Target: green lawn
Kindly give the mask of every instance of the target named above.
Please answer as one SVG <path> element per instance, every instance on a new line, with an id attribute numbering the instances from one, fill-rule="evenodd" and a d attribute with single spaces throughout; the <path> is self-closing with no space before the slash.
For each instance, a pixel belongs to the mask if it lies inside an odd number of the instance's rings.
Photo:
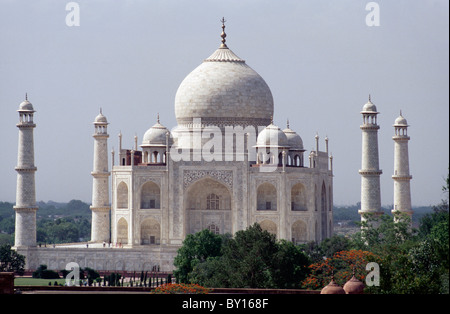
<path id="1" fill-rule="evenodd" d="M 65 279 L 41 279 L 37 278 L 19 277 L 20 278 L 15 278 L 14 281 L 15 286 L 23 286 L 27 285 L 38 286 L 48 286 L 50 281 L 52 286 L 53 286 L 55 281 L 60 285 L 64 285 L 65 283 Z"/>

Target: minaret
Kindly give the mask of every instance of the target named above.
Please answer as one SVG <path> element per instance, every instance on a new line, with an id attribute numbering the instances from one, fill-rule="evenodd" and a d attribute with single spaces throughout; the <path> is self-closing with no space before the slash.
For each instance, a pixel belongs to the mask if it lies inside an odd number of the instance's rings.
<path id="1" fill-rule="evenodd" d="M 91 242 L 100 242 L 104 241 L 109 242 L 110 238 L 110 214 L 109 191 L 109 182 L 108 159 L 107 140 L 109 136 L 107 132 L 107 127 L 108 123 L 100 108 L 100 114 L 95 118 L 94 125 L 95 129 L 94 138 L 94 159 L 92 175 L 93 179 L 92 206 L 91 204 L 92 217 Z"/>
<path id="2" fill-rule="evenodd" d="M 399 213 L 403 213 L 411 217 L 413 212 L 412 211 L 411 203 L 410 182 L 412 178 L 409 172 L 409 165 L 408 142 L 410 138 L 407 133 L 408 124 L 400 111 L 400 116 L 396 119 L 394 124 L 395 134 L 392 138 L 394 141 L 394 174 L 392 177 L 394 181 L 394 207 L 392 211 L 393 214 Z"/>
<path id="3" fill-rule="evenodd" d="M 363 119 L 363 123 L 360 127 L 362 131 L 362 167 L 359 171 L 361 178 L 361 208 L 358 212 L 361 216 L 363 222 L 365 219 L 364 214 L 369 213 L 376 215 L 384 214 L 381 210 L 380 183 L 380 176 L 382 172 L 379 168 L 378 141 L 378 133 L 379 125 L 377 125 L 377 117 L 378 113 L 376 107 L 371 101 L 370 94 L 369 96 L 369 100 L 363 107 L 361 112 Z"/>
<path id="4" fill-rule="evenodd" d="M 19 106 L 19 122 L 17 126 L 19 129 L 18 152 L 18 162 L 16 167 L 17 175 L 16 204 L 14 208 L 16 214 L 15 229 L 15 247 L 27 247 L 36 246 L 36 212 L 38 208 L 36 204 L 35 187 L 35 173 L 37 169 L 34 164 L 34 145 L 33 130 L 36 126 L 33 121 L 34 110 L 32 105 L 28 100 L 26 94 L 25 99 Z"/>

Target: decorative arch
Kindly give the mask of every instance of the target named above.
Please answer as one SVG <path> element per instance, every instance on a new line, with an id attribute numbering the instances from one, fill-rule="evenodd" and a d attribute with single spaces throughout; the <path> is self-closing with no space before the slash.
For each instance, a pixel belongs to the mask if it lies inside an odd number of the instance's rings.
<path id="1" fill-rule="evenodd" d="M 272 184 L 267 182 L 260 184 L 257 189 L 257 205 L 256 209 L 259 210 L 277 210 L 277 191 L 276 187 Z"/>
<path id="2" fill-rule="evenodd" d="M 268 231 L 270 233 L 276 236 L 277 236 L 277 227 L 276 223 L 270 220 L 266 219 L 260 222 L 259 221 L 259 226 L 260 224 L 262 230 Z"/>
<path id="3" fill-rule="evenodd" d="M 140 230 L 141 244 L 144 245 L 156 245 L 154 244 L 160 245 L 161 231 L 160 223 L 156 220 L 152 218 L 148 218 L 144 220 L 143 220 L 140 226 Z"/>
<path id="4" fill-rule="evenodd" d="M 221 183 L 228 187 L 230 194 L 233 188 L 233 172 L 229 170 L 185 170 L 183 173 L 183 186 L 185 190 L 191 185 L 204 178 L 209 178 L 213 180 L 216 180 Z"/>
<path id="5" fill-rule="evenodd" d="M 232 232 L 231 214 L 232 206 L 232 194 L 227 186 L 223 183 L 208 176 L 206 176 L 190 184 L 184 194 L 184 200 L 186 223 L 186 234 L 190 234 L 198 232 L 204 229 L 208 229 L 214 232 L 225 233 Z"/>
<path id="6" fill-rule="evenodd" d="M 116 235 L 117 241 L 115 242 L 123 244 L 128 244 L 128 223 L 124 217 L 122 217 L 118 220 L 117 225 L 117 237 Z"/>
<path id="7" fill-rule="evenodd" d="M 278 166 L 282 166 L 283 162 L 283 154 L 281 151 L 278 155 Z"/>
<path id="8" fill-rule="evenodd" d="M 307 224 L 302 220 L 296 220 L 292 225 L 291 231 L 292 233 L 292 240 L 295 244 L 302 243 L 306 243 L 307 241 Z"/>
<path id="9" fill-rule="evenodd" d="M 301 183 L 296 183 L 296 184 L 292 186 L 291 193 L 291 210 L 294 211 L 306 211 L 307 209 L 306 194 L 306 190 L 305 186 Z"/>
<path id="10" fill-rule="evenodd" d="M 128 187 L 126 183 L 122 181 L 119 184 L 117 187 L 117 208 L 128 208 Z"/>
<path id="11" fill-rule="evenodd" d="M 152 152 L 151 157 L 151 163 L 162 163 L 162 159 L 161 154 L 160 152 L 155 150 L 155 151 Z"/>
<path id="12" fill-rule="evenodd" d="M 227 210 L 231 210 L 231 193 L 227 186 L 220 182 L 212 178 L 208 177 L 204 177 L 191 184 L 187 190 L 187 195 L 186 200 L 187 204 L 187 209 L 194 210 L 204 210 L 208 209 Z M 215 208 L 208 208 L 208 200 L 215 202 Z"/>
<path id="13" fill-rule="evenodd" d="M 140 201 L 140 208 L 143 209 L 157 209 L 161 207 L 160 205 L 161 195 L 160 188 L 155 182 L 149 181 L 144 184 L 143 184 L 141 188 Z"/>
<path id="14" fill-rule="evenodd" d="M 295 155 L 294 160 L 294 165 L 297 167 L 303 166 L 302 165 L 301 157 L 299 155 Z"/>

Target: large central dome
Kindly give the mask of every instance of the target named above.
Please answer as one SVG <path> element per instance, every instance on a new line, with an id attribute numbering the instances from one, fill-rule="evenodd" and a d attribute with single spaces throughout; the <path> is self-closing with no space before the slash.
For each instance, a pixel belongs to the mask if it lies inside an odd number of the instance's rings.
<path id="1" fill-rule="evenodd" d="M 264 79 L 226 46 L 223 31 L 222 36 L 222 45 L 211 56 L 206 59 L 183 80 L 178 89 L 175 98 L 175 113 L 178 125 L 188 126 L 192 124 L 194 119 L 200 118 L 202 125 L 216 125 L 222 127 L 226 125 L 241 125 L 266 126 L 270 124 L 273 113 L 273 99 L 272 94 Z"/>

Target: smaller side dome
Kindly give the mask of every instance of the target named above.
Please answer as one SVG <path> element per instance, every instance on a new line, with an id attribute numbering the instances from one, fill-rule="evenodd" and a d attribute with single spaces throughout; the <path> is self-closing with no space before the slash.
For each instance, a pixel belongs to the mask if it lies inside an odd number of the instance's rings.
<path id="1" fill-rule="evenodd" d="M 287 128 L 283 130 L 286 136 L 288 141 L 288 145 L 290 146 L 290 150 L 304 150 L 303 143 L 302 139 L 301 138 L 296 132 L 289 128 L 289 123 L 288 121 Z"/>
<path id="2" fill-rule="evenodd" d="M 289 147 L 288 139 L 285 133 L 277 126 L 272 123 L 260 132 L 257 138 L 256 147 Z"/>
<path id="3" fill-rule="evenodd" d="M 147 130 L 144 135 L 141 147 L 152 146 L 166 146 L 166 133 L 170 131 L 164 126 L 160 124 L 159 119 L 159 115 L 158 118 L 157 123 Z"/>

